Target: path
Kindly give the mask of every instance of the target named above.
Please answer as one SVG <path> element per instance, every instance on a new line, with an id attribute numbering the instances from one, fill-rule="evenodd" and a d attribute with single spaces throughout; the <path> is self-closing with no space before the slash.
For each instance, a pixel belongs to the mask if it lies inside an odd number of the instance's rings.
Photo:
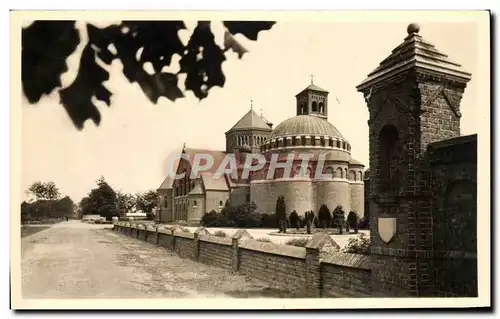
<path id="1" fill-rule="evenodd" d="M 181 258 L 166 249 L 113 232 L 110 225 L 99 225 L 83 223 L 79 221 L 57 223 L 50 228 L 22 238 L 22 290 L 23 298 L 158 298 L 253 297 L 290 297 L 287 293 L 276 290 L 261 282 L 249 280 L 242 276 L 232 274 L 224 270 Z"/>

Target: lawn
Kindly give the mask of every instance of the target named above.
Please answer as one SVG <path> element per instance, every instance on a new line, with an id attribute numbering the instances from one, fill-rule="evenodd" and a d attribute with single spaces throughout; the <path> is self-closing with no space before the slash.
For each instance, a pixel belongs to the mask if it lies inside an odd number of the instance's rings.
<path id="1" fill-rule="evenodd" d="M 50 228 L 50 226 L 21 226 L 21 237 L 25 237 L 26 236 L 31 235 L 40 231 Z"/>

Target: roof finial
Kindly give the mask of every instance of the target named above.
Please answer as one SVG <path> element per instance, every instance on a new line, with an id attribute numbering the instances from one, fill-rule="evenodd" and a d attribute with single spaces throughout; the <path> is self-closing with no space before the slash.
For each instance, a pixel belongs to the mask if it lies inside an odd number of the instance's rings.
<path id="1" fill-rule="evenodd" d="M 250 99 L 250 104 L 252 110 L 253 108 L 253 99 Z"/>
<path id="2" fill-rule="evenodd" d="M 186 144 L 184 141 L 182 149 L 185 150 L 186 146 Z"/>
<path id="3" fill-rule="evenodd" d="M 310 74 L 311 82 L 312 85 L 314 82 L 314 75 L 312 74 Z"/>
<path id="4" fill-rule="evenodd" d="M 416 34 L 420 31 L 420 27 L 419 24 L 415 23 L 412 23 L 408 25 L 407 29 L 407 33 L 410 35 L 414 33 L 416 33 Z"/>
<path id="5" fill-rule="evenodd" d="M 260 109 L 261 117 L 263 117 L 263 109 L 262 108 Z"/>

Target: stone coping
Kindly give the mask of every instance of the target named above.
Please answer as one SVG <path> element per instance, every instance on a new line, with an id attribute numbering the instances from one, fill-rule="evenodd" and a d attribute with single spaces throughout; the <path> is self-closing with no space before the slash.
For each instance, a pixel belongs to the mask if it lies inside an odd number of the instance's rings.
<path id="1" fill-rule="evenodd" d="M 146 226 L 142 224 L 140 224 L 136 227 L 139 229 L 144 230 L 146 229 Z"/>
<path id="2" fill-rule="evenodd" d="M 210 235 L 200 235 L 199 240 L 223 245 L 230 246 L 232 245 L 232 239 L 227 237 L 221 237 Z"/>
<path id="3" fill-rule="evenodd" d="M 158 233 L 169 235 L 171 236 L 172 235 L 172 231 L 171 229 L 163 228 L 158 228 Z"/>
<path id="4" fill-rule="evenodd" d="M 194 234 L 189 232 L 190 233 L 186 232 L 180 231 L 175 230 L 174 232 L 174 236 L 177 237 L 187 238 L 190 239 L 194 239 Z"/>
<path id="5" fill-rule="evenodd" d="M 156 232 L 156 228 L 150 225 L 149 224 L 146 228 L 146 230 L 154 232 Z"/>
<path id="6" fill-rule="evenodd" d="M 369 257 L 368 255 L 356 254 L 337 252 L 329 252 L 323 256 L 321 262 L 324 263 L 340 266 L 352 268 L 357 268 L 367 270 L 371 270 Z"/>
<path id="7" fill-rule="evenodd" d="M 298 247 L 287 245 L 278 245 L 273 243 L 256 241 L 258 240 L 249 239 L 243 242 L 240 242 L 239 247 L 244 249 L 258 251 L 271 254 L 280 255 L 297 258 L 305 259 L 306 255 L 306 249 L 302 247 Z"/>

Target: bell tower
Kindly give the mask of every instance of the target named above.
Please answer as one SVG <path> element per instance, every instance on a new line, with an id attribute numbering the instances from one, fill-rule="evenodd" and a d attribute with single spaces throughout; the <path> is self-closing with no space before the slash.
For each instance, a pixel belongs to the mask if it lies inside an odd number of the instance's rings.
<path id="1" fill-rule="evenodd" d="M 420 27 L 413 23 L 408 26 L 406 37 L 356 89 L 364 95 L 369 112 L 370 192 L 369 196 L 372 276 L 373 296 L 395 297 L 434 296 L 434 259 L 432 214 L 429 172 L 426 168 L 425 152 L 429 143 L 460 136 L 460 101 L 471 75 L 419 35 Z"/>
<path id="2" fill-rule="evenodd" d="M 316 116 L 327 120 L 328 114 L 328 97 L 329 92 L 321 88 L 313 83 L 313 77 L 311 74 L 311 84 L 299 93 L 296 96 L 297 111 L 296 114 L 299 115 L 307 115 Z"/>

